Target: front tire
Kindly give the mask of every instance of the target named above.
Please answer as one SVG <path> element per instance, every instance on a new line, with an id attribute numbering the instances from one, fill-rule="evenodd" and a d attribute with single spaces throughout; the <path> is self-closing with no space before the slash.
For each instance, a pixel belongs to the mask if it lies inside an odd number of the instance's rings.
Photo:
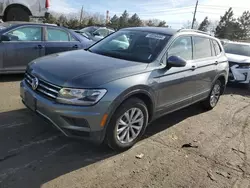
<path id="1" fill-rule="evenodd" d="M 130 148 L 141 138 L 144 133 L 148 123 L 148 110 L 144 102 L 141 100 L 137 98 L 131 98 L 126 101 L 117 109 L 112 118 L 110 124 L 107 129 L 106 141 L 107 141 L 109 147 L 117 151 L 122 151 L 126 150 Z"/>
<path id="2" fill-rule="evenodd" d="M 212 110 L 217 104 L 220 98 L 222 91 L 222 85 L 220 80 L 217 80 L 213 86 L 209 96 L 203 103 L 203 107 L 204 106 L 206 110 Z"/>
<path id="3" fill-rule="evenodd" d="M 28 23 L 30 15 L 26 10 L 25 10 L 21 7 L 13 7 L 9 9 L 5 16 L 5 20 L 3 21 L 27 21 Z"/>

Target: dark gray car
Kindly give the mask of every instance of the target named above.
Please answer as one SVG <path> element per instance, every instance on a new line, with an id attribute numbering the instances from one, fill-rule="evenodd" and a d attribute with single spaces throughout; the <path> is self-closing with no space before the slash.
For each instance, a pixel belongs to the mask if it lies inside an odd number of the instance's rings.
<path id="1" fill-rule="evenodd" d="M 226 86 L 229 68 L 227 59 L 220 41 L 215 38 L 200 32 L 191 30 L 175 30 L 164 28 L 141 27 L 143 28 L 131 28 L 123 29 L 109 36 L 86 50 L 81 50 L 56 54 L 38 59 L 30 63 L 27 69 L 25 78 L 21 83 L 21 97 L 26 106 L 49 121 L 67 136 L 83 138 L 100 143 L 106 141 L 110 147 L 116 150 L 124 150 L 134 145 L 142 136 L 148 124 L 157 118 L 197 102 L 201 101 L 208 110 L 215 107 Z"/>
<path id="2" fill-rule="evenodd" d="M 49 24 L 36 23 L 24 22 L 5 22 L 0 24 L 0 74 L 20 73 L 24 73 L 29 62 L 37 58 L 47 55 L 60 52 L 69 51 L 86 48 L 92 45 L 94 42 L 83 36 L 79 34 L 64 28 Z"/>

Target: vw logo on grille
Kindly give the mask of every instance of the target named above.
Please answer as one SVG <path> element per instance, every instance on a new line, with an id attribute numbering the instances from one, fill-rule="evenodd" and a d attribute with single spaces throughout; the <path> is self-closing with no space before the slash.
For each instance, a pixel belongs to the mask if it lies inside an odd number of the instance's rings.
<path id="1" fill-rule="evenodd" d="M 31 85 L 33 90 L 36 90 L 39 84 L 39 81 L 36 77 L 32 79 L 32 81 Z"/>

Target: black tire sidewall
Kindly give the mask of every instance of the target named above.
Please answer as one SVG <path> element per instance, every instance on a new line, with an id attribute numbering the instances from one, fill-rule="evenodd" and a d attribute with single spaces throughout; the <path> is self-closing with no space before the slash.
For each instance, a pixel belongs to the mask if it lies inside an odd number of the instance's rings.
<path id="1" fill-rule="evenodd" d="M 219 97 L 217 101 L 215 106 L 212 106 L 210 102 L 210 100 L 213 90 L 216 85 L 219 85 L 220 87 L 220 92 L 222 92 L 222 85 L 220 81 L 221 80 L 217 80 L 214 84 L 210 93 L 208 100 L 209 106 L 210 108 L 214 108 L 217 104 L 219 102 L 221 94 L 220 96 L 219 94 Z"/>
<path id="2" fill-rule="evenodd" d="M 148 120 L 148 110 L 145 104 L 142 100 L 135 98 L 131 98 L 126 101 L 119 107 L 118 108 L 113 115 L 113 116 L 107 129 L 107 137 L 106 135 L 108 145 L 113 149 L 116 150 L 120 151 L 128 149 L 134 145 L 140 139 L 144 133 L 147 126 Z M 123 144 L 120 142 L 118 140 L 116 136 L 116 124 L 118 119 L 127 111 L 132 108 L 136 108 L 135 107 L 140 109 L 143 113 L 144 117 L 144 123 L 142 129 L 140 133 L 134 141 L 127 144 Z"/>

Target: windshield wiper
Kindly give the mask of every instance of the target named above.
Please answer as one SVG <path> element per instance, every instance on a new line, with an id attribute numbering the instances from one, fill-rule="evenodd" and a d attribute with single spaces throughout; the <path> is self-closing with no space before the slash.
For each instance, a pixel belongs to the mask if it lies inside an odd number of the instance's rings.
<path id="1" fill-rule="evenodd" d="M 92 51 L 88 48 L 84 49 L 84 50 L 92 53 Z"/>

